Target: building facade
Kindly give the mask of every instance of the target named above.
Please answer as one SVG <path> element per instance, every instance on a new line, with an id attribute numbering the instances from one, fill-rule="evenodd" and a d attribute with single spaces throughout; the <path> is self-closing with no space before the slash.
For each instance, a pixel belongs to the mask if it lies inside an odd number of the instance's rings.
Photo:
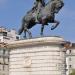
<path id="1" fill-rule="evenodd" d="M 0 27 L 0 42 L 9 43 L 16 40 L 19 40 L 21 38 L 19 36 L 14 29 L 10 30 L 8 30 L 4 28 Z"/>
<path id="2" fill-rule="evenodd" d="M 67 75 L 69 75 L 74 69 L 75 71 L 75 42 L 74 44 L 73 42 L 71 47 L 67 49 L 66 56 L 66 71 Z"/>
<path id="3" fill-rule="evenodd" d="M 9 52 L 6 48 L 6 44 L 4 43 L 0 43 L 0 75 L 8 75 L 9 68 L 8 63 L 9 65 Z"/>
<path id="4" fill-rule="evenodd" d="M 17 34 L 15 30 L 10 30 L 10 31 L 4 28 L 0 27 L 0 75 L 8 75 L 9 67 L 9 51 L 10 50 L 6 49 L 5 45 L 6 47 L 6 44 L 16 40 L 19 40 L 19 36 Z"/>

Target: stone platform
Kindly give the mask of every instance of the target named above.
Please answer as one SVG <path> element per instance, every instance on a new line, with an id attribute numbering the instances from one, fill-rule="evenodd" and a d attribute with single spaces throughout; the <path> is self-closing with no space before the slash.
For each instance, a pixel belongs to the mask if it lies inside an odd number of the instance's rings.
<path id="1" fill-rule="evenodd" d="M 41 37 L 43 38 L 39 38 L 31 39 L 23 40 L 12 42 L 11 43 L 7 45 L 7 49 L 8 48 L 10 49 L 9 64 L 9 75 L 66 75 L 66 71 L 64 70 L 66 70 L 65 66 L 66 64 L 66 60 L 65 56 L 66 48 L 64 46 L 65 42 L 63 38 L 59 37 Z"/>

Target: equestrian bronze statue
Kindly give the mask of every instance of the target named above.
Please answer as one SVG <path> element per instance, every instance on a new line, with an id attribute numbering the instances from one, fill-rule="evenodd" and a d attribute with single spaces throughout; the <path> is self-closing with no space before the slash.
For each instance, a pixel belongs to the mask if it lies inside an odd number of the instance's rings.
<path id="1" fill-rule="evenodd" d="M 48 25 L 48 23 L 54 23 L 56 24 L 52 25 L 51 30 L 53 30 L 59 25 L 59 21 L 55 20 L 55 14 L 57 14 L 64 5 L 63 0 L 51 0 L 46 4 L 44 5 L 46 6 L 42 6 L 39 12 L 38 10 L 39 8 L 38 7 L 34 7 L 29 11 L 27 13 L 23 18 L 22 20 L 22 24 L 21 28 L 20 28 L 18 33 L 19 33 L 20 36 L 23 31 L 25 34 L 25 38 L 26 36 L 26 32 L 28 32 L 29 36 L 30 39 L 32 36 L 31 32 L 28 30 L 30 29 L 37 24 L 41 24 L 41 33 L 40 33 L 42 37 L 44 28 L 45 25 Z M 38 3 L 40 3 L 39 1 Z"/>

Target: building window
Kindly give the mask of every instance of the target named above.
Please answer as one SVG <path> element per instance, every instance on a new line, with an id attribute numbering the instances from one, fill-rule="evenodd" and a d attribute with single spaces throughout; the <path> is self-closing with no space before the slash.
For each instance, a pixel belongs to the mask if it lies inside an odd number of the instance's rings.
<path id="1" fill-rule="evenodd" d="M 67 68 L 67 64 L 65 64 L 65 68 Z"/>
<path id="2" fill-rule="evenodd" d="M 5 55 L 5 51 L 7 50 L 3 49 L 3 55 Z"/>
<path id="3" fill-rule="evenodd" d="M 7 32 L 3 32 L 3 36 L 7 36 Z"/>
<path id="4" fill-rule="evenodd" d="M 69 65 L 69 68 L 72 68 L 72 65 Z"/>

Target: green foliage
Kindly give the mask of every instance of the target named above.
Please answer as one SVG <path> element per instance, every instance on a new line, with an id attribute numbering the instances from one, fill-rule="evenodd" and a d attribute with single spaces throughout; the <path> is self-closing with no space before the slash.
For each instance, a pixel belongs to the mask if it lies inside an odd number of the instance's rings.
<path id="1" fill-rule="evenodd" d="M 75 75 L 75 70 L 73 70 L 71 74 L 70 72 L 70 75 Z"/>

